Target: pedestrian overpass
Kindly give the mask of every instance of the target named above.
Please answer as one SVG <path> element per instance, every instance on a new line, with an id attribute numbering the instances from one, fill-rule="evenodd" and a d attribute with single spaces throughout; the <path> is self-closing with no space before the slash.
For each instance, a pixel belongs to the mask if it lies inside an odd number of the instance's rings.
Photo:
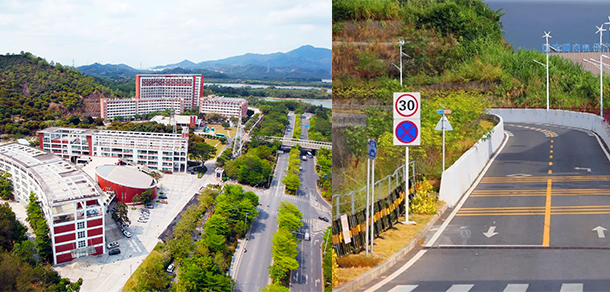
<path id="1" fill-rule="evenodd" d="M 322 148 L 332 150 L 332 143 L 328 142 L 323 142 L 310 140 L 306 140 L 293 138 L 275 137 L 271 136 L 258 136 L 263 140 L 272 142 L 274 140 L 280 140 L 283 146 L 293 147 L 297 145 L 297 144 L 304 148 L 309 149 L 320 149 Z"/>

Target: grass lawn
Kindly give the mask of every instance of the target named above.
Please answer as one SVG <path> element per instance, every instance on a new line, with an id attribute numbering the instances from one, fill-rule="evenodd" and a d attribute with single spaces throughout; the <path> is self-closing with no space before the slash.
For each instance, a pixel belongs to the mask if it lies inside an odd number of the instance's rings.
<path id="1" fill-rule="evenodd" d="M 389 229 L 381 234 L 382 238 L 375 238 L 374 255 L 374 259 L 366 258 L 364 251 L 356 255 L 349 255 L 342 257 L 337 261 L 340 263 L 353 264 L 353 266 L 344 268 L 340 267 L 337 272 L 339 283 L 338 287 L 343 283 L 355 278 L 390 257 L 408 244 L 425 225 L 431 220 L 434 215 L 416 215 L 410 215 L 409 219 L 418 223 L 415 225 L 407 225 L 397 224 L 393 226 L 397 229 Z M 444 202 L 437 202 L 437 210 L 439 210 Z M 356 263 L 365 263 L 369 266 L 363 266 Z M 400 217 L 399 221 L 404 221 L 404 217 Z M 424 244 L 422 242 L 417 244 Z"/>
<path id="2" fill-rule="evenodd" d="M 213 158 L 218 157 L 222 152 L 226 144 L 224 144 L 220 143 L 220 141 L 216 139 L 205 139 L 205 143 L 207 143 L 213 146 L 217 149 L 216 154 Z"/>
<path id="3" fill-rule="evenodd" d="M 207 125 L 210 127 L 214 127 L 215 129 L 215 134 L 218 133 L 226 135 L 228 137 L 234 137 L 236 133 L 236 127 L 231 127 L 226 130 L 219 124 L 218 125 L 214 124 L 215 125 Z"/>

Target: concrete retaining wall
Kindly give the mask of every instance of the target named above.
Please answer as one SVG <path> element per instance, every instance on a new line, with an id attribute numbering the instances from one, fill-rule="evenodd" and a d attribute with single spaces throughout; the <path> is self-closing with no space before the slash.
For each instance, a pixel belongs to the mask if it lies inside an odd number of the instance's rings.
<path id="1" fill-rule="evenodd" d="M 441 179 L 439 198 L 447 203 L 450 207 L 454 206 L 477 178 L 491 157 L 500 146 L 504 138 L 504 122 L 501 116 L 496 115 L 492 115 L 492 119 L 496 119 L 497 124 L 490 133 L 482 138 L 470 149 L 466 152 L 450 167 L 443 172 Z"/>
<path id="2" fill-rule="evenodd" d="M 563 110 L 529 109 L 492 109 L 488 111 L 493 114 L 501 116 L 506 123 L 533 123 L 550 124 L 584 129 L 592 131 L 598 134 L 603 141 L 608 145 L 610 145 L 610 131 L 608 126 L 599 115 Z"/>

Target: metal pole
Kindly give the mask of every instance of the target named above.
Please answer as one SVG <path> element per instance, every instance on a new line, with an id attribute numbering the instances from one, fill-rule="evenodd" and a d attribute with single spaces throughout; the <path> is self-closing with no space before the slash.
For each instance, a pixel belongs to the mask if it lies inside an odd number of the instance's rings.
<path id="1" fill-rule="evenodd" d="M 375 175 L 375 159 L 372 160 L 371 182 L 371 217 L 370 244 L 370 248 L 371 254 L 373 254 L 374 236 L 374 195 Z"/>
<path id="2" fill-rule="evenodd" d="M 403 85 L 403 77 L 402 73 L 403 73 L 402 54 L 403 54 L 402 49 L 402 41 L 399 42 L 400 50 L 400 81 L 401 89 Z"/>
<path id="3" fill-rule="evenodd" d="M 548 40 L 548 36 L 546 39 L 546 82 L 546 91 L 547 105 L 546 109 L 548 112 L 549 108 L 549 49 L 550 51 Z"/>
<path id="4" fill-rule="evenodd" d="M 409 148 L 407 145 L 405 148 L 405 220 L 402 224 L 413 224 L 417 223 L 409 220 L 409 210 L 408 206 L 409 202 Z"/>
<path id="5" fill-rule="evenodd" d="M 445 114 L 443 114 L 442 117 L 442 170 L 444 173 L 445 169 Z"/>
<path id="6" fill-rule="evenodd" d="M 603 40 L 602 36 L 603 34 L 603 30 L 600 30 L 600 115 L 603 119 L 603 58 L 602 60 L 603 52 L 603 43 L 602 45 Z"/>
<path id="7" fill-rule="evenodd" d="M 366 223 L 365 248 L 365 255 L 368 256 L 369 252 L 369 227 L 368 229 L 369 223 L 370 212 L 369 209 L 369 202 L 370 176 L 370 159 L 367 158 L 367 180 L 366 201 Z"/>

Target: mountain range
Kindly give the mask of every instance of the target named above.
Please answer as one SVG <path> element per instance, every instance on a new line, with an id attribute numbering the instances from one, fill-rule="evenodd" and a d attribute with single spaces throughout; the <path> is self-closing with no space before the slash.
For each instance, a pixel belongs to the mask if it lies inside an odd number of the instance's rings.
<path id="1" fill-rule="evenodd" d="M 148 70 L 139 70 L 123 64 L 95 64 L 78 67 L 82 74 L 108 77 L 116 75 L 121 75 L 129 77 L 144 73 L 189 73 L 202 74 L 209 78 L 236 78 L 266 80 L 315 80 L 332 78 L 332 50 L 306 45 L 286 53 L 258 54 L 250 53 L 218 60 L 206 61 L 195 63 L 189 60 L 185 60 L 179 63 L 156 66 Z"/>

